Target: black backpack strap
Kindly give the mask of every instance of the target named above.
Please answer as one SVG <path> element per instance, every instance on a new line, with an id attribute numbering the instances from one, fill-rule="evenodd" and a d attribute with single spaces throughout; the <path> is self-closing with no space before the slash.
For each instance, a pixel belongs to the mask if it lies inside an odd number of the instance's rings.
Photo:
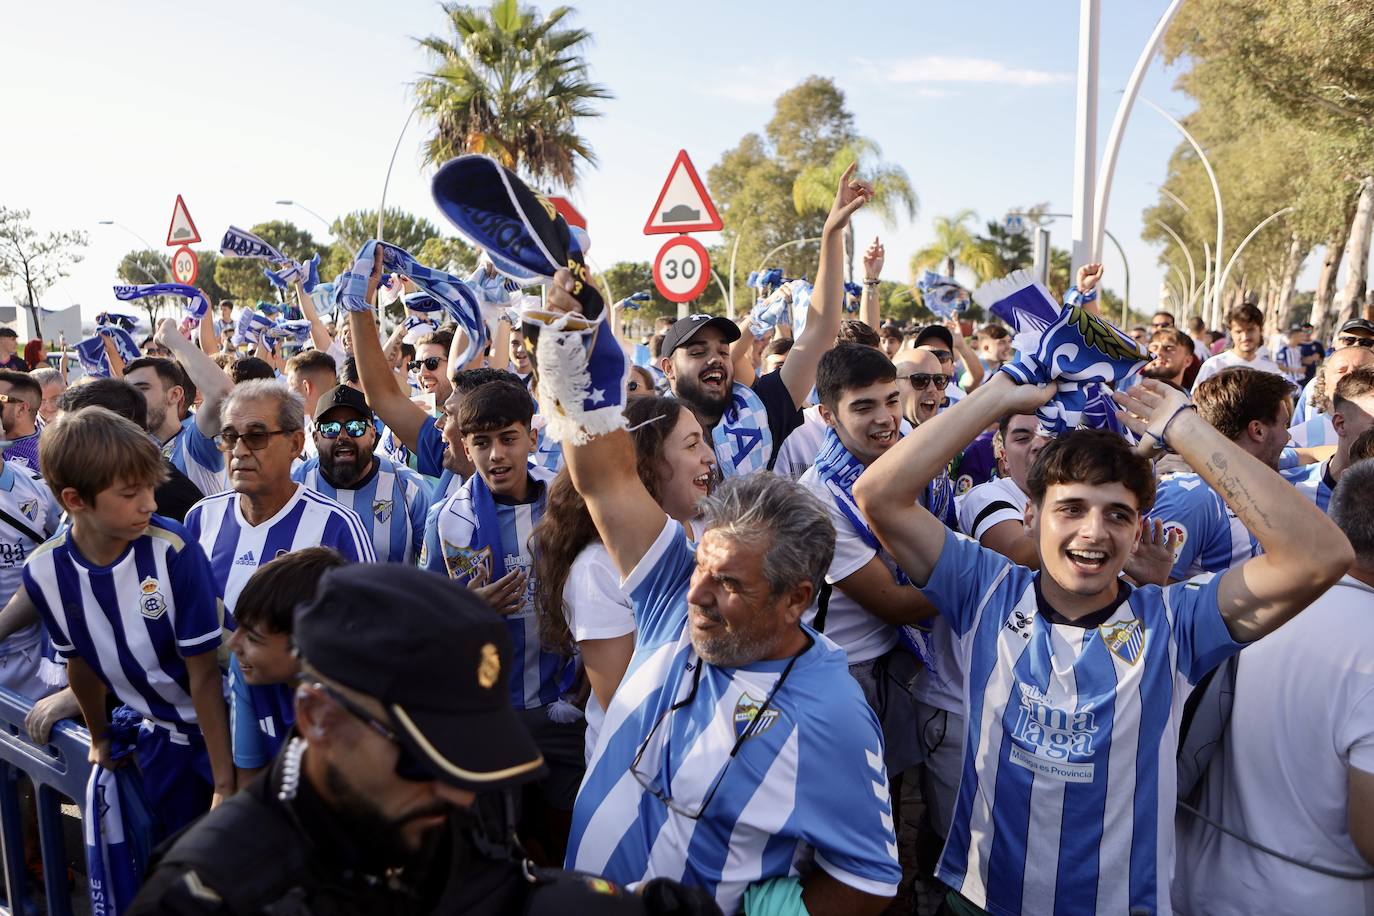
<path id="1" fill-rule="evenodd" d="M 817 632 L 824 633 L 828 609 L 828 605 L 833 589 L 831 584 L 823 578 L 817 599 L 818 610 L 812 625 Z"/>
<path id="2" fill-rule="evenodd" d="M 47 540 L 47 536 L 39 532 L 35 529 L 6 511 L 0 507 L 0 521 L 4 522 L 19 532 L 30 538 L 36 544 L 41 544 Z"/>

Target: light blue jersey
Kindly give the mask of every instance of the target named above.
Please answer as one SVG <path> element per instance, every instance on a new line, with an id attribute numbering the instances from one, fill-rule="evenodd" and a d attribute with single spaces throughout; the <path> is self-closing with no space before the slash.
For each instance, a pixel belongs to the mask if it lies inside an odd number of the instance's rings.
<path id="1" fill-rule="evenodd" d="M 425 520 L 430 507 L 430 490 L 418 473 L 377 453 L 373 458 L 373 471 L 351 489 L 339 489 L 330 484 L 320 470 L 318 457 L 312 458 L 291 473 L 294 480 L 354 511 L 368 532 L 379 562 L 415 564 L 423 544 Z"/>
<path id="2" fill-rule="evenodd" d="M 225 473 L 225 454 L 218 449 L 213 439 L 204 435 L 196 424 L 196 418 L 193 413 L 182 422 L 180 432 L 162 446 L 163 456 L 188 478 L 208 497 L 227 489 L 227 479 Z"/>
<path id="3" fill-rule="evenodd" d="M 1177 736 L 1185 698 L 1199 678 L 1241 647 L 1230 638 L 1218 607 L 1217 590 L 1221 577 L 1209 574 L 1174 586 L 1132 588 L 1122 580 L 1116 601 L 1075 625 L 1061 620 L 1039 597 L 1039 575 L 962 536 L 947 532 L 942 553 L 923 591 L 953 628 L 967 666 L 965 705 L 967 716 L 963 771 L 950 832 L 936 875 L 970 901 L 994 914 L 1169 913 L 1173 863 Z"/>
<path id="4" fill-rule="evenodd" d="M 110 566 L 97 566 L 81 555 L 67 527 L 32 554 L 24 570 L 24 587 L 43 619 L 55 649 L 64 658 L 79 656 L 121 701 L 155 723 L 181 735 L 193 734 L 198 727 L 184 658 L 215 650 L 221 642 L 221 622 L 208 562 L 199 545 L 174 521 L 154 515 L 148 528 Z"/>
<path id="5" fill-rule="evenodd" d="M 1279 472 L 1282 477 L 1291 483 L 1324 513 L 1328 512 L 1331 497 L 1337 482 L 1331 477 L 1329 470 L 1330 459 L 1319 463 L 1304 465 Z"/>
<path id="6" fill-rule="evenodd" d="M 686 595 L 695 560 L 694 548 L 678 521 L 667 520 L 664 530 L 622 586 L 633 602 L 637 628 L 635 653 L 610 705 L 574 808 L 567 865 L 626 884 L 663 876 L 707 890 L 727 914 L 738 911 L 747 886 L 777 876 L 796 876 L 812 864 L 846 885 L 874 895 L 893 895 L 901 878 L 879 724 L 847 666 L 845 653 L 824 636 L 804 627 L 814 644 L 793 658 L 758 662 L 734 669 L 703 663 L 689 641 Z"/>
<path id="7" fill-rule="evenodd" d="M 1324 446 L 1336 446 L 1338 438 L 1330 417 L 1326 414 L 1317 413 L 1302 423 L 1293 425 L 1289 430 L 1290 441 L 1293 446 L 1301 448 Z"/>
<path id="8" fill-rule="evenodd" d="M 1261 553 L 1258 542 L 1239 519 L 1234 516 L 1221 497 L 1196 473 L 1181 473 L 1164 477 L 1159 483 L 1155 502 L 1148 515 L 1164 523 L 1165 531 L 1174 533 L 1179 538 L 1170 578 L 1179 581 L 1207 572 L 1222 572 Z"/>

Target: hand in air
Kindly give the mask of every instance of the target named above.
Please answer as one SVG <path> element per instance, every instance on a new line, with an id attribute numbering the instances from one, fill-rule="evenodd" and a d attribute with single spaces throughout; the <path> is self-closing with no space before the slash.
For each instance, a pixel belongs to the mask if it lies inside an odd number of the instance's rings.
<path id="1" fill-rule="evenodd" d="M 1100 263 L 1090 263 L 1080 266 L 1077 272 L 1075 285 L 1078 290 L 1085 295 L 1094 289 L 1101 280 L 1104 266 Z"/>
<path id="2" fill-rule="evenodd" d="M 879 280 L 885 257 L 885 249 L 877 236 L 864 252 L 863 259 L 864 276 L 866 280 Z"/>
<path id="3" fill-rule="evenodd" d="M 843 229 L 848 223 L 853 213 L 860 209 L 872 199 L 874 193 L 871 183 L 854 177 L 857 167 L 857 162 L 852 162 L 841 178 L 831 210 L 827 218 L 824 231 L 829 232 Z"/>

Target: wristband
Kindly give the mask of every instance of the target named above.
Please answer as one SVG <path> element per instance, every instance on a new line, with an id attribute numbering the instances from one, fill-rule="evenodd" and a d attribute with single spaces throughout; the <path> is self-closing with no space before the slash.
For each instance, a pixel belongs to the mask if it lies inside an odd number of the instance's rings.
<path id="1" fill-rule="evenodd" d="M 878 286 L 881 281 L 877 278 L 866 278 L 862 281 L 864 286 Z"/>
<path id="2" fill-rule="evenodd" d="M 1153 452 L 1156 446 L 1171 454 L 1173 450 L 1168 444 L 1166 438 L 1166 432 L 1171 423 L 1183 412 L 1187 410 L 1195 410 L 1194 404 L 1190 401 L 1180 406 L 1163 421 L 1152 423 L 1142 435 L 1141 439 L 1137 446 L 1138 453 L 1147 454 Z"/>

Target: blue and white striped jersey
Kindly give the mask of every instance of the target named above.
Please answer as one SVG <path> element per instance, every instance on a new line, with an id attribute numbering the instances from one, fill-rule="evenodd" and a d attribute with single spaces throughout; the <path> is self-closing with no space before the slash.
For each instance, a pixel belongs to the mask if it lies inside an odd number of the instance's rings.
<path id="1" fill-rule="evenodd" d="M 498 532 L 493 536 L 479 530 L 478 516 L 472 498 L 473 482 L 480 479 L 476 474 L 453 496 L 433 506 L 425 526 L 425 548 L 419 565 L 466 584 L 480 565 L 486 569 L 490 582 L 500 578 L 491 562 L 490 551 L 499 548 L 506 573 L 518 567 L 527 575 L 526 588 L 520 610 L 504 617 L 514 643 L 510 687 L 512 705 L 519 710 L 537 708 L 556 702 L 567 688 L 574 663 L 571 658 L 542 648 L 534 599 L 535 582 L 529 538 L 536 523 L 542 518 L 546 503 L 545 481 L 551 477 L 531 466 L 530 500 L 524 503 L 494 502 Z"/>
<path id="2" fill-rule="evenodd" d="M 1291 483 L 1323 512 L 1328 512 L 1332 494 L 1336 485 L 1335 479 L 1331 477 L 1329 470 L 1330 458 L 1319 463 L 1305 465 L 1281 471 L 1280 475 Z"/>
<path id="3" fill-rule="evenodd" d="M 954 629 L 966 664 L 965 703 L 967 718 L 963 770 L 950 832 L 936 875 L 973 903 L 997 914 L 1169 912 L 1173 864 L 1177 737 L 1184 701 L 1199 678 L 1241 647 L 1231 639 L 1217 603 L 1218 576 L 1211 574 L 1164 588 L 1121 585 L 1115 603 L 1075 625 L 1051 620 L 1052 611 L 1039 597 L 1039 575 L 962 536 L 947 532 L 941 555 L 923 591 Z"/>
<path id="4" fill-rule="evenodd" d="M 1324 446 L 1337 444 L 1337 435 L 1329 415 L 1319 413 L 1312 416 L 1304 422 L 1290 427 L 1289 431 L 1291 444 L 1296 447 L 1301 448 Z"/>
<path id="5" fill-rule="evenodd" d="M 815 643 L 796 657 L 725 669 L 702 662 L 691 645 L 686 598 L 696 553 L 680 523 L 669 519 L 657 540 L 622 586 L 633 602 L 638 630 L 634 655 L 606 713 L 602 731 L 575 804 L 566 864 L 626 884 L 662 876 L 708 890 L 726 914 L 738 911 L 748 885 L 778 876 L 796 876 L 811 863 L 846 885 L 875 895 L 893 895 L 901 878 L 879 724 L 849 672 L 845 654 L 830 639 L 805 627 Z M 644 787 L 646 782 L 671 800 L 672 807 Z M 753 728 L 736 753 L 730 753 L 746 728 Z"/>
<path id="6" fill-rule="evenodd" d="M 243 587 L 261 564 L 296 550 L 314 546 L 330 547 L 354 562 L 376 562 L 376 554 L 366 529 L 356 514 L 333 500 L 300 485 L 294 495 L 273 517 L 251 527 L 243 518 L 237 493 L 231 490 L 202 499 L 187 514 L 186 527 L 192 538 L 198 541 L 209 558 L 214 585 L 230 614 Z"/>
<path id="7" fill-rule="evenodd" d="M 424 525 L 430 506 L 430 490 L 418 473 L 379 454 L 374 454 L 372 473 L 352 489 L 338 489 L 328 482 L 320 470 L 318 457 L 311 458 L 291 473 L 294 480 L 354 511 L 367 529 L 379 561 L 412 564 L 416 562 L 424 542 Z"/>
<path id="8" fill-rule="evenodd" d="M 233 761 L 235 766 L 244 769 L 253 769 L 265 766 L 275 757 L 294 721 L 294 690 L 286 684 L 251 685 L 244 680 L 236 656 L 231 655 L 229 673 L 230 690 L 229 721 Z"/>
<path id="9" fill-rule="evenodd" d="M 0 465 L 0 510 L 24 528 L 0 518 L 0 603 L 8 601 L 21 586 L 23 566 L 32 552 L 56 531 L 61 517 L 61 512 L 49 488 L 36 472 L 17 462 L 3 461 Z M 43 536 L 35 540 L 34 534 Z"/>
<path id="10" fill-rule="evenodd" d="M 181 431 L 162 446 L 163 456 L 185 475 L 208 497 L 226 489 L 228 485 L 225 470 L 225 456 L 216 446 L 212 438 L 205 436 L 196 425 L 196 418 L 193 413 L 182 422 Z"/>
<path id="11" fill-rule="evenodd" d="M 1166 531 L 1173 531 L 1179 538 L 1170 579 L 1181 581 L 1205 572 L 1222 572 L 1261 553 L 1258 541 L 1226 505 L 1223 499 L 1196 473 L 1182 473 L 1166 476 L 1159 481 L 1155 502 L 1148 515 L 1163 522 Z"/>
<path id="12" fill-rule="evenodd" d="M 63 658 L 81 657 L 121 701 L 155 723 L 182 734 L 193 733 L 198 725 L 184 658 L 217 649 L 221 640 L 221 621 L 208 563 L 203 551 L 178 523 L 155 515 L 147 529 L 112 565 L 95 566 L 82 556 L 66 527 L 34 552 L 24 569 L 24 586 L 47 627 L 53 646 Z"/>

